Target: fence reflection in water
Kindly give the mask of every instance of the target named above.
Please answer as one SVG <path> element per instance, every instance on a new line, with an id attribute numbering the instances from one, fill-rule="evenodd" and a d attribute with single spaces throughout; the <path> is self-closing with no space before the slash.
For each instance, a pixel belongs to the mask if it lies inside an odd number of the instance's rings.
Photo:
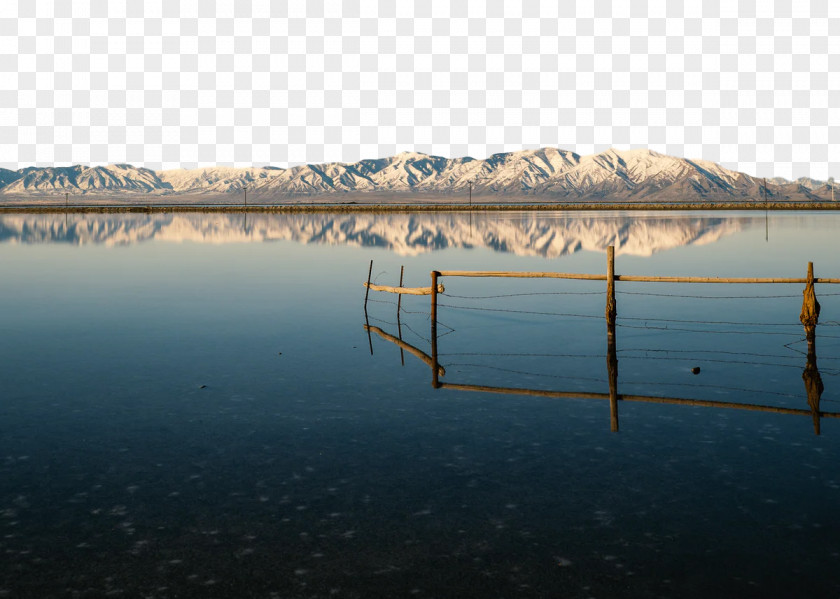
<path id="1" fill-rule="evenodd" d="M 370 334 L 374 333 L 400 347 L 401 357 L 404 365 L 403 349 L 408 351 L 431 367 L 433 388 L 561 398 L 596 399 L 609 400 L 611 431 L 619 431 L 618 402 L 639 402 L 735 409 L 812 417 L 815 434 L 820 435 L 821 418 L 840 418 L 840 413 L 821 411 L 820 403 L 825 387 L 817 364 L 816 337 L 820 307 L 814 288 L 815 283 L 840 284 L 840 279 L 815 278 L 809 262 L 806 278 L 723 278 L 701 277 L 651 277 L 615 275 L 614 250 L 612 246 L 607 250 L 607 271 L 606 275 L 571 273 L 532 272 L 432 271 L 430 287 L 402 288 L 403 272 L 401 268 L 399 287 L 376 286 L 366 283 L 365 316 L 371 351 L 373 346 Z M 778 323 L 760 323 L 629 317 L 627 323 L 619 322 L 615 281 L 682 283 L 806 284 L 799 319 L 804 329 L 807 345 L 806 362 L 802 372 L 808 409 L 750 403 L 619 393 L 619 367 L 616 327 L 655 329 L 659 328 L 673 331 L 710 332 L 723 334 L 740 332 L 731 330 L 719 331 L 696 330 L 674 327 L 672 323 L 717 325 L 778 326 Z M 607 339 L 605 354 L 608 392 L 572 390 L 552 390 L 446 382 L 439 381 L 446 373 L 438 351 L 438 307 L 470 310 L 551 316 L 595 318 L 591 315 L 495 308 L 473 307 L 439 303 L 439 295 L 447 295 L 438 280 L 445 277 L 557 278 L 607 282 L 605 312 Z M 403 293 L 430 296 L 430 355 L 402 340 L 401 304 Z M 380 328 L 369 324 L 367 308 L 369 290 L 384 291 L 398 294 L 396 323 L 398 336 L 394 337 Z M 659 321 L 672 325 L 664 327 L 649 326 L 651 321 Z M 681 296 L 685 297 L 734 299 L 726 296 Z M 796 297 L 792 295 L 770 296 L 764 295 L 751 298 Z M 774 334 L 753 329 L 744 333 Z M 643 295 L 675 297 L 671 294 L 636 294 Z M 450 295 L 464 300 L 470 296 Z M 722 350 L 723 355 L 739 354 Z M 644 321 L 644 325 L 633 324 L 633 321 Z M 731 386 L 731 391 L 745 391 Z M 582 292 L 589 295 L 599 292 Z M 524 293 L 507 295 L 531 295 Z M 749 296 L 737 296 L 745 300 Z"/>

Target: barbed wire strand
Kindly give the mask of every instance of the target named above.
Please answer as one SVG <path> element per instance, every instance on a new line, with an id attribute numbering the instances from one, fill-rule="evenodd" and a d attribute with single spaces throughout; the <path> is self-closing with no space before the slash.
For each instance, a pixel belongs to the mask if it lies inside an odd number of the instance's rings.
<path id="1" fill-rule="evenodd" d="M 803 293 L 791 294 L 769 295 L 734 295 L 728 296 L 706 295 L 666 293 L 622 291 L 616 288 L 616 294 L 659 297 L 673 297 L 697 299 L 769 299 L 792 298 L 801 298 Z M 840 295 L 840 293 L 820 293 L 819 297 L 835 296 Z"/>
<path id="2" fill-rule="evenodd" d="M 488 308 L 464 306 L 458 306 L 447 304 L 440 304 L 439 302 L 438 307 L 444 307 L 454 309 L 509 313 L 538 315 L 551 316 L 557 316 L 581 318 L 594 319 L 603 319 L 603 316 L 587 315 L 582 314 L 566 313 L 552 312 L 532 311 L 511 309 L 495 308 Z"/>
<path id="3" fill-rule="evenodd" d="M 793 359 L 798 357 L 794 355 L 766 354 L 749 352 L 737 352 L 722 350 L 703 350 L 699 349 L 693 350 L 665 349 L 639 348 L 618 348 L 617 353 L 628 352 L 646 352 L 669 353 L 710 353 L 728 355 L 762 357 L 788 359 Z M 820 360 L 840 360 L 840 357 L 821 357 Z M 801 354 L 801 352 L 792 348 L 788 348 Z"/>
<path id="4" fill-rule="evenodd" d="M 543 292 L 521 293 L 490 295 L 479 296 L 461 295 L 457 295 L 446 292 L 438 294 L 448 297 L 462 299 L 492 299 L 529 296 L 541 296 L 548 295 L 553 296 L 574 295 L 578 296 L 593 295 L 604 295 L 604 291 L 596 291 L 594 292 Z"/>
<path id="5" fill-rule="evenodd" d="M 637 317 L 628 317 L 618 316 L 617 320 L 645 321 L 662 322 L 669 322 L 691 324 L 713 324 L 730 325 L 753 326 L 792 326 L 801 327 L 801 323 L 774 323 L 752 322 L 728 321 L 697 320 L 685 319 L 676 319 Z"/>

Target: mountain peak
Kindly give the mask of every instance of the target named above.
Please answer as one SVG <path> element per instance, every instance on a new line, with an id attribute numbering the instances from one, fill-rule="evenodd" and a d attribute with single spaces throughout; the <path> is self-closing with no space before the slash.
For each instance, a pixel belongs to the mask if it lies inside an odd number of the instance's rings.
<path id="1" fill-rule="evenodd" d="M 405 150 L 405 151 L 400 152 L 395 156 L 403 158 L 427 158 L 431 156 L 425 153 Z"/>
<path id="2" fill-rule="evenodd" d="M 761 191 L 752 177 L 707 161 L 685 159 L 661 154 L 646 148 L 619 149 L 611 148 L 597 154 L 583 156 L 554 146 L 494 154 L 482 160 L 469 157 L 451 159 L 414 151 L 403 151 L 395 156 L 349 163 L 308 164 L 285 169 L 265 166 L 243 168 L 223 166 L 156 171 L 124 163 L 92 167 L 83 166 L 36 168 L 0 171 L 0 196 L 18 196 L 62 194 L 66 191 L 83 194 L 123 193 L 165 195 L 232 194 L 247 189 L 265 197 L 307 197 L 370 192 L 403 193 L 409 192 L 460 196 L 470 188 L 481 197 L 540 197 L 552 201 L 589 201 L 593 200 L 662 202 L 675 201 L 760 201 Z M 800 179 L 795 186 L 788 183 L 768 186 L 771 197 L 777 200 L 823 201 L 831 198 L 830 191 L 822 182 Z"/>
<path id="3" fill-rule="evenodd" d="M 630 159 L 661 159 L 663 158 L 675 160 L 679 160 L 678 158 L 667 156 L 646 148 L 641 148 L 621 149 L 612 147 L 596 155 L 598 156 L 614 156 L 625 160 Z"/>

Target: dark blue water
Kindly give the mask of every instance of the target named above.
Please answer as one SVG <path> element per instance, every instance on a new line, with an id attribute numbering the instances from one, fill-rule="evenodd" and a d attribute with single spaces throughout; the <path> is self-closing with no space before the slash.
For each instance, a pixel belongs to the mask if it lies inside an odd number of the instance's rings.
<path id="1" fill-rule="evenodd" d="M 799 410 L 792 414 L 619 400 L 617 433 L 611 431 L 609 401 L 435 389 L 426 363 L 379 336 L 365 333 L 364 287 L 371 258 L 375 282 L 395 285 L 405 265 L 405 286 L 428 286 L 430 269 L 526 270 L 604 273 L 606 245 L 617 245 L 619 274 L 803 277 L 809 259 L 820 277 L 840 277 L 835 215 L 745 213 L 536 215 L 514 213 L 482 215 L 286 216 L 198 215 L 0 216 L 0 576 L 0 596 L 19 597 L 402 597 L 744 597 L 837 596 L 840 592 L 840 419 L 813 417 L 803 373 L 809 358 L 799 315 L 802 285 L 618 284 L 617 360 L 619 394 L 723 402 Z M 603 282 L 445 278 L 439 309 L 438 348 L 444 383 L 605 394 L 609 392 Z M 840 286 L 817 285 L 822 311 L 814 352 L 824 389 L 817 412 L 839 412 Z M 395 295 L 370 293 L 367 322 L 430 354 L 429 297 L 404 297 L 398 322 Z"/>

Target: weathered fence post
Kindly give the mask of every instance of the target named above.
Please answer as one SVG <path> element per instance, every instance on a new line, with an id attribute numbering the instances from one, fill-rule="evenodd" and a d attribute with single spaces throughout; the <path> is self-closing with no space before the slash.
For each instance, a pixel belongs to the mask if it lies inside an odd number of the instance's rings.
<path id="1" fill-rule="evenodd" d="M 368 278 L 367 281 L 365 298 L 364 303 L 364 310 L 367 315 L 367 307 L 368 297 L 370 289 L 370 281 L 372 273 L 373 259 L 370 262 Z"/>
<path id="2" fill-rule="evenodd" d="M 370 290 L 369 286 L 372 273 L 373 259 L 370 262 L 368 278 L 368 282 L 366 287 L 366 291 L 364 303 L 364 312 L 368 338 L 369 342 L 370 354 L 373 355 L 373 351 L 372 340 L 369 328 L 369 322 L 367 308 L 368 295 Z"/>
<path id="3" fill-rule="evenodd" d="M 808 399 L 808 404 L 811 409 L 814 426 L 815 434 L 820 435 L 820 416 L 819 405 L 824 386 L 816 362 L 815 339 L 816 328 L 820 311 L 820 305 L 816 298 L 814 287 L 813 263 L 809 261 L 806 279 L 806 286 L 803 292 L 803 301 L 800 318 L 805 330 L 807 345 L 807 363 L 802 375 Z"/>
<path id="4" fill-rule="evenodd" d="M 440 384 L 438 378 L 438 371 L 437 334 L 437 304 L 438 282 L 437 282 L 439 271 L 431 271 L 431 306 L 430 310 L 431 334 L 432 372 L 433 377 L 432 384 L 433 388 L 439 388 Z"/>
<path id="5" fill-rule="evenodd" d="M 398 337 L 402 341 L 401 330 L 401 321 L 400 317 L 401 305 L 401 299 L 402 293 L 398 294 L 397 315 Z M 403 284 L 404 266 L 405 265 L 401 265 L 400 278 L 399 283 L 399 287 L 402 288 Z M 401 363 L 403 367 L 405 364 L 404 356 L 404 352 L 402 346 L 400 346 Z"/>
<path id="6" fill-rule="evenodd" d="M 401 289 L 403 285 L 404 265 L 403 266 L 402 264 L 400 274 L 399 286 Z M 401 307 L 401 297 L 402 293 L 398 294 L 398 305 L 397 303 L 398 316 L 399 318 L 399 314 Z"/>
<path id="7" fill-rule="evenodd" d="M 619 431 L 618 419 L 618 397 L 617 388 L 618 366 L 615 332 L 615 323 L 617 310 L 615 296 L 614 246 L 608 246 L 607 251 L 607 293 L 605 315 L 607 322 L 607 367 L 609 382 L 610 410 L 610 416 L 611 432 Z"/>
<path id="8" fill-rule="evenodd" d="M 818 322 L 818 318 L 820 311 L 820 305 L 815 296 L 814 283 L 813 262 L 809 262 L 808 265 L 806 280 L 806 286 L 803 292 L 803 302 L 800 317 L 800 322 L 805 326 L 806 333 L 809 337 L 814 334 L 814 329 Z"/>
<path id="9" fill-rule="evenodd" d="M 607 293 L 605 314 L 608 325 L 614 325 L 616 316 L 615 284 L 614 279 L 615 275 L 614 262 L 614 246 L 607 247 Z"/>
<path id="10" fill-rule="evenodd" d="M 803 301 L 800 318 L 805 330 L 807 345 L 807 363 L 802 375 L 808 399 L 808 404 L 811 409 L 814 426 L 815 434 L 820 435 L 820 418 L 819 405 L 824 386 L 816 362 L 815 339 L 816 328 L 820 311 L 820 305 L 816 298 L 814 287 L 813 263 L 809 261 L 806 279 L 806 286 L 803 292 Z"/>

